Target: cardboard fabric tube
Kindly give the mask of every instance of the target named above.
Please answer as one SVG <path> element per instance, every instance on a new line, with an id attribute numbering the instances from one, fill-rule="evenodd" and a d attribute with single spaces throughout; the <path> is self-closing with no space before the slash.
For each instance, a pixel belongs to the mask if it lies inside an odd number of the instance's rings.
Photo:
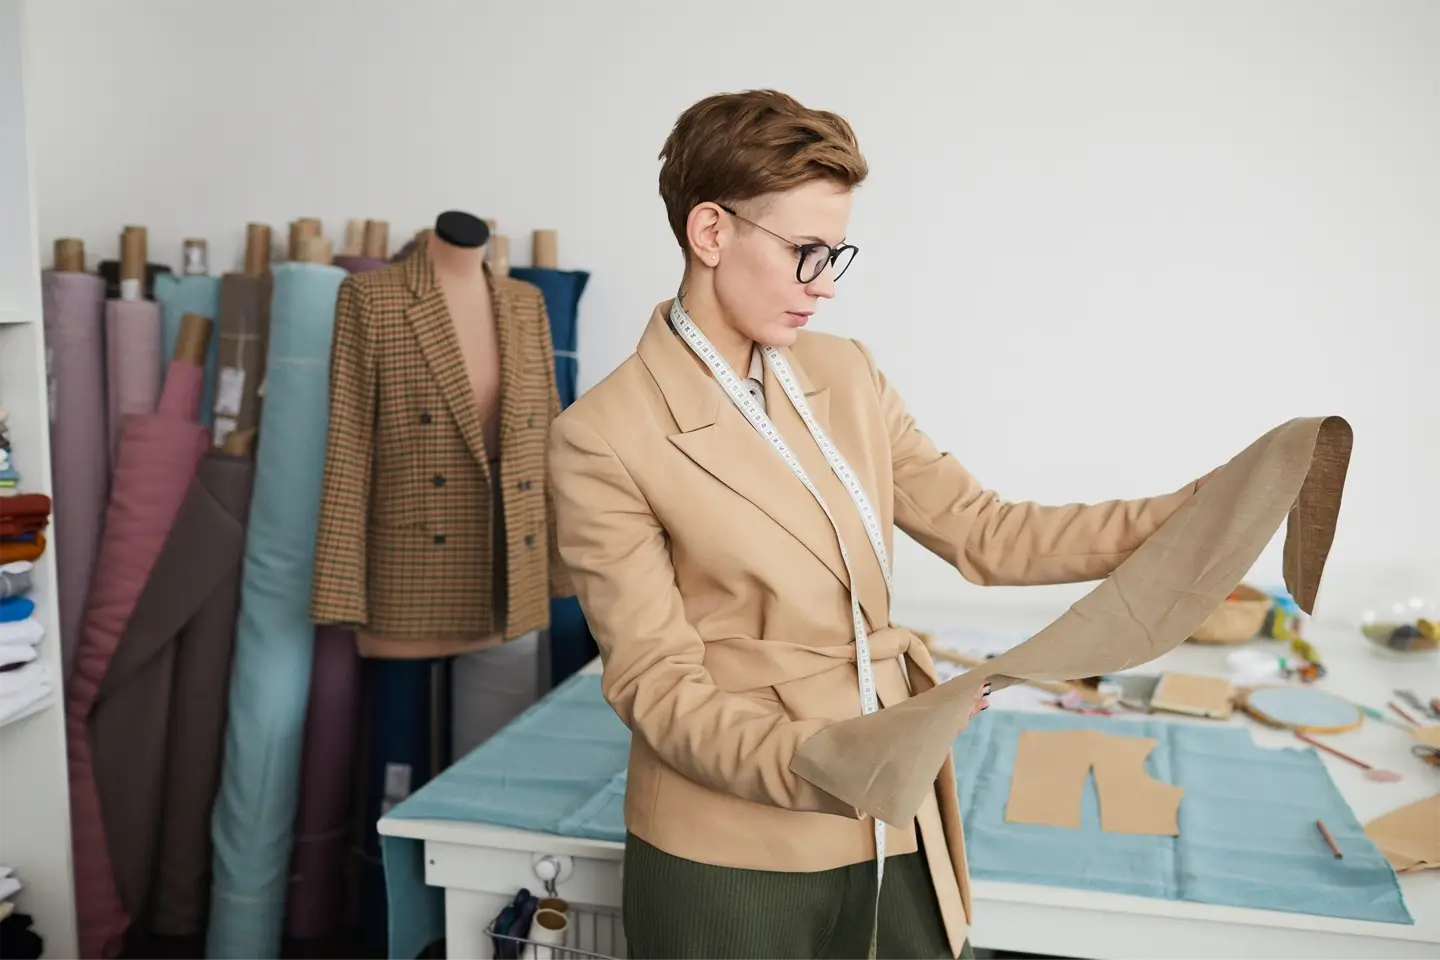
<path id="1" fill-rule="evenodd" d="M 556 230 L 550 229 L 536 229 L 532 235 L 532 267 L 558 269 L 558 234 Z"/>
<path id="2" fill-rule="evenodd" d="M 326 238 L 318 236 L 312 236 L 303 239 L 300 244 L 298 255 L 293 258 L 298 261 L 321 264 L 331 264 L 333 260 L 332 243 Z"/>
<path id="3" fill-rule="evenodd" d="M 385 259 L 388 255 L 388 222 L 381 220 L 366 220 L 364 230 L 362 253 L 364 257 L 376 259 Z"/>
<path id="4" fill-rule="evenodd" d="M 59 238 L 54 241 L 54 268 L 56 272 L 72 272 L 77 273 L 84 272 L 84 245 L 82 240 L 75 238 Z"/>
<path id="5" fill-rule="evenodd" d="M 510 267 L 509 254 L 509 239 L 506 235 L 492 234 L 488 242 L 489 249 L 488 254 L 492 272 L 497 276 L 508 276 Z"/>
<path id="6" fill-rule="evenodd" d="M 244 267 L 244 274 L 248 276 L 260 276 L 267 272 L 269 264 L 271 241 L 271 230 L 268 224 L 251 222 L 247 226 L 247 236 Z"/>
<path id="7" fill-rule="evenodd" d="M 290 223 L 289 246 L 288 252 L 290 260 L 302 260 L 300 253 L 305 240 L 319 237 L 322 233 L 321 222 L 316 218 L 302 218 Z"/>
<path id="8" fill-rule="evenodd" d="M 189 313 L 183 315 L 173 357 L 175 361 L 204 366 L 213 324 L 211 319 L 199 314 Z"/>
<path id="9" fill-rule="evenodd" d="M 366 220 L 352 218 L 347 222 L 345 240 L 341 253 L 346 256 L 359 256 L 363 249 Z"/>
<path id="10" fill-rule="evenodd" d="M 183 241 L 182 275 L 208 275 L 208 254 L 207 243 L 204 239 L 194 238 L 188 238 Z"/>
<path id="11" fill-rule="evenodd" d="M 148 253 L 148 241 L 146 228 L 138 226 L 128 226 L 123 229 L 121 240 L 120 289 L 120 300 L 142 300 Z"/>

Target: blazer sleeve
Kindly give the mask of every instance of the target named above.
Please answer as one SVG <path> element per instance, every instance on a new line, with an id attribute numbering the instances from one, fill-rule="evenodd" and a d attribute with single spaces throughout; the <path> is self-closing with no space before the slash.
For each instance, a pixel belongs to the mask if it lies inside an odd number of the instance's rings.
<path id="1" fill-rule="evenodd" d="M 570 575 L 560 555 L 556 516 L 554 491 L 550 473 L 547 468 L 545 492 L 546 521 L 547 525 L 549 596 L 553 598 L 574 596 L 575 592 Z M 548 410 L 545 422 L 547 432 L 551 429 L 561 410 L 556 377 L 552 333 L 543 295 L 537 289 L 536 294 L 540 320 L 540 348 L 543 359 L 548 393 Z"/>
<path id="2" fill-rule="evenodd" d="M 856 819 L 857 811 L 792 773 L 789 768 L 796 747 L 830 723 L 826 720 L 791 721 L 785 714 L 752 699 L 719 689 L 704 666 L 704 642 L 687 619 L 669 556 L 667 534 L 632 477 L 606 441 L 592 428 L 567 415 L 555 423 L 550 444 L 562 556 L 572 575 L 580 603 L 600 649 L 604 666 L 602 684 L 606 699 L 630 730 L 676 771 L 699 784 L 751 801 L 792 810 L 833 813 Z"/>
<path id="3" fill-rule="evenodd" d="M 357 276 L 344 279 L 338 293 L 331 353 L 329 392 L 329 423 L 324 463 L 310 609 L 311 622 L 362 627 L 368 622 L 367 593 L 367 536 L 374 453 L 377 378 L 368 293 Z"/>
<path id="4" fill-rule="evenodd" d="M 1051 506 L 1028 502 L 1010 502 L 982 486 L 951 454 L 941 451 L 918 427 L 892 384 L 880 372 L 866 346 L 857 342 L 878 393 L 892 451 L 896 524 L 907 534 L 958 569 L 967 580 L 982 585 L 1042 585 L 1104 579 L 1175 512 L 1198 489 L 1195 481 L 1170 494 L 1149 498 Z"/>

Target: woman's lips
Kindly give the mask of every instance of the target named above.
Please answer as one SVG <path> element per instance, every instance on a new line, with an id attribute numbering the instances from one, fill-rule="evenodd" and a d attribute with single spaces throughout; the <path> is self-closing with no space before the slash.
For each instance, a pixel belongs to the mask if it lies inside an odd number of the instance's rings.
<path id="1" fill-rule="evenodd" d="M 807 324 L 811 314 L 805 313 L 787 312 L 786 316 L 792 326 L 798 327 L 802 327 Z"/>

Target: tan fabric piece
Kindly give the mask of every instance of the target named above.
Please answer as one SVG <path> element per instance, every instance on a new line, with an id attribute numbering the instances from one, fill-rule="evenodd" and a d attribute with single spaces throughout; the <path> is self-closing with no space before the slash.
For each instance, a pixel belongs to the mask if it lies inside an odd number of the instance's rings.
<path id="1" fill-rule="evenodd" d="M 1183 789 L 1156 780 L 1146 772 L 1145 761 L 1158 743 L 1152 738 L 1125 737 L 1091 730 L 1063 730 L 1059 731 L 1023 731 L 1019 738 L 1006 814 L 1007 821 L 1075 829 L 1081 828 L 1081 806 L 1084 785 L 1093 770 L 1097 788 L 1102 831 L 1113 833 L 1178 836 L 1178 809 Z"/>
<path id="2" fill-rule="evenodd" d="M 1230 680 L 1224 677 L 1183 673 L 1167 672 L 1161 678 L 1149 702 L 1150 709 L 1220 719 L 1227 718 L 1233 711 L 1234 688 Z"/>
<path id="3" fill-rule="evenodd" d="M 1182 643 L 1241 581 L 1282 523 L 1289 519 L 1284 551 L 1284 582 L 1302 610 L 1312 612 L 1322 570 L 1333 539 L 1353 437 L 1349 424 L 1339 417 L 1295 419 L 1270 430 L 1216 472 L 1103 582 L 1035 636 L 972 671 L 891 708 L 827 726 L 799 746 L 790 767 L 795 774 L 865 813 L 902 824 L 914 817 L 966 722 L 979 685 L 990 679 L 996 689 L 1021 680 L 1067 680 L 1119 671 L 1152 660 Z"/>
<path id="4" fill-rule="evenodd" d="M 1365 824 L 1365 833 L 1375 842 L 1392 866 L 1399 872 L 1440 868 L 1440 793 L 1398 809 Z"/>

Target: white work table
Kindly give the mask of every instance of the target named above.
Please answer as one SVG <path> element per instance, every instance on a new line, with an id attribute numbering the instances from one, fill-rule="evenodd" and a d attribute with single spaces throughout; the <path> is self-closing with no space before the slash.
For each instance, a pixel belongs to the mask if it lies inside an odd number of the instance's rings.
<path id="1" fill-rule="evenodd" d="M 973 880 L 973 942 L 977 947 L 1102 960 L 1235 957 L 1322 958 L 1440 957 L 1440 869 L 1399 877 L 1414 925 L 1369 922 L 1026 884 Z M 380 833 L 424 840 L 427 883 L 446 889 L 448 955 L 453 958 L 491 957 L 484 927 L 522 886 L 539 887 L 532 862 L 545 854 L 565 857 L 574 874 L 559 889 L 572 903 L 594 908 L 606 924 L 619 908 L 622 844 L 570 839 L 468 823 L 380 820 Z M 1323 739 L 1348 753 L 1404 775 L 1400 783 L 1372 783 L 1358 768 L 1322 752 L 1320 756 L 1340 792 L 1362 823 L 1440 790 L 1440 769 L 1428 767 L 1409 752 L 1416 741 L 1394 727 L 1366 720 L 1359 730 Z M 1440 695 L 1440 658 L 1390 659 L 1374 651 L 1353 628 L 1308 624 L 1307 638 L 1317 647 L 1329 671 L 1318 687 L 1381 710 L 1396 688 L 1410 688 L 1426 696 Z M 1045 618 L 990 614 L 959 620 L 953 609 L 930 617 L 913 612 L 904 622 L 916 628 L 941 630 L 950 625 L 1022 633 L 1045 625 Z M 1226 674 L 1226 656 L 1236 648 L 1186 644 L 1136 672 L 1181 671 Z M 1262 726 L 1238 713 L 1225 723 L 1247 727 L 1260 746 L 1297 746 L 1294 735 Z M 618 933 L 581 931 L 580 948 L 618 956 L 624 944 Z M 1259 648 L 1281 653 L 1280 643 L 1255 641 Z M 1175 718 L 1174 722 L 1216 724 L 1222 721 Z"/>

